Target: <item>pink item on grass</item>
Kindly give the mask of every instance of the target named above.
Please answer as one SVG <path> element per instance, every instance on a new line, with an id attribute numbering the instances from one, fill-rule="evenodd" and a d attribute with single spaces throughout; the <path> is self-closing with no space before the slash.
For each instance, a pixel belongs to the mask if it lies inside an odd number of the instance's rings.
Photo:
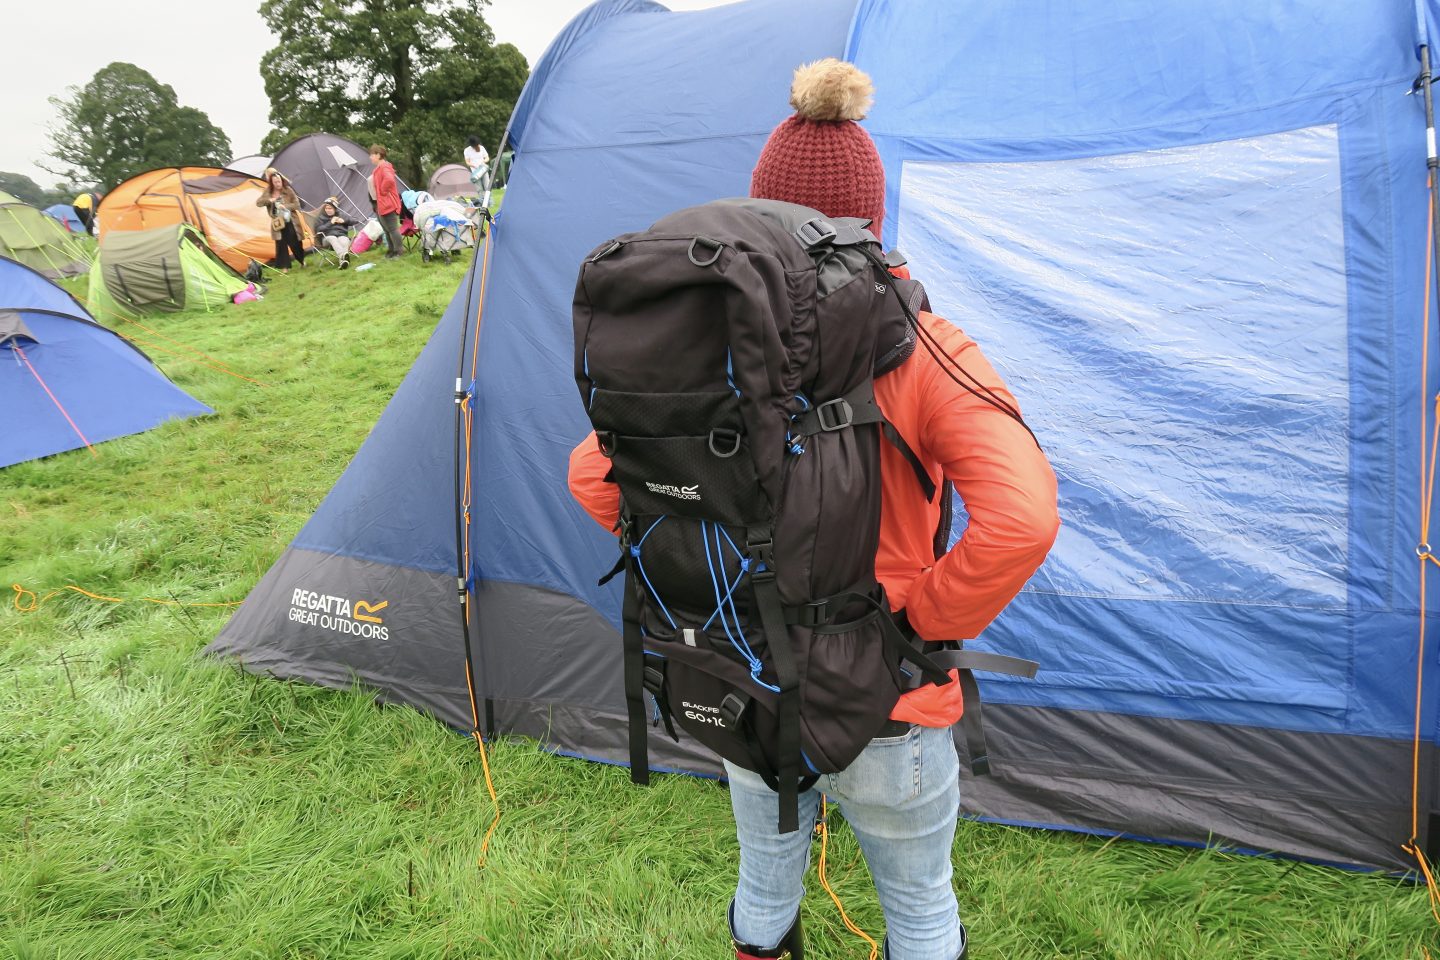
<path id="1" fill-rule="evenodd" d="M 234 303 L 238 304 L 248 302 L 259 300 L 255 285 L 251 282 L 245 289 L 235 294 L 232 299 Z"/>
<path id="2" fill-rule="evenodd" d="M 351 254 L 363 254 L 372 246 L 374 242 L 367 233 L 361 232 L 353 239 L 350 249 Z"/>

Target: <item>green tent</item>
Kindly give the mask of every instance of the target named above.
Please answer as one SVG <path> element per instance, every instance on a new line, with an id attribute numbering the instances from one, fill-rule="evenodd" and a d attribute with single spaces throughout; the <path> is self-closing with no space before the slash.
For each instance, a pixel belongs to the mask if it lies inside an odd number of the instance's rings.
<path id="1" fill-rule="evenodd" d="M 25 204 L 6 192 L 0 191 L 0 254 L 31 268 L 52 280 L 80 275 L 90 268 L 90 257 L 82 243 L 59 223 L 36 208 Z"/>
<path id="2" fill-rule="evenodd" d="M 208 311 L 230 304 L 234 295 L 247 287 L 247 281 L 216 256 L 193 226 L 186 224 L 173 224 L 148 230 L 108 231 L 102 239 L 96 264 L 91 273 L 88 299 L 91 311 L 102 321 L 109 315 L 131 316 L 156 312 L 172 312 L 201 306 Z"/>

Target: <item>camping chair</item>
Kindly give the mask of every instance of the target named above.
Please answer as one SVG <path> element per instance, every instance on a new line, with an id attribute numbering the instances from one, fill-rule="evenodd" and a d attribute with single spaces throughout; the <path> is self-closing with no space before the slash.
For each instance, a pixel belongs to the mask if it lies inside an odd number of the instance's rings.
<path id="1" fill-rule="evenodd" d="M 408 253 L 414 252 L 421 241 L 420 233 L 412 217 L 408 215 L 402 218 L 400 225 L 400 233 L 404 251 Z"/>
<path id="2" fill-rule="evenodd" d="M 339 257 L 329 245 L 325 243 L 319 232 L 320 211 L 318 207 L 313 213 L 308 213 L 311 229 L 315 239 L 315 245 L 310 253 L 319 258 L 321 262 L 327 266 L 335 268 L 339 268 Z M 352 224 L 347 231 L 347 235 L 353 244 L 357 231 L 356 225 Z"/>

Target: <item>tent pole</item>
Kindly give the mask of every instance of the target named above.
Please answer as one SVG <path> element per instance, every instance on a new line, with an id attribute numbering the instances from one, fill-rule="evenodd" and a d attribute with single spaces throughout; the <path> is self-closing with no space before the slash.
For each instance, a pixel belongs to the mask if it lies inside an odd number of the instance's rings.
<path id="1" fill-rule="evenodd" d="M 1419 33 L 1418 51 L 1421 68 L 1416 83 L 1422 94 L 1426 125 L 1427 162 L 1431 224 L 1432 281 L 1436 286 L 1436 303 L 1440 305 L 1440 179 L 1440 157 L 1437 153 L 1430 50 L 1423 11 L 1417 2 L 1416 8 Z M 1440 838 L 1432 829 L 1434 794 L 1436 773 L 1434 747 L 1422 741 L 1421 750 L 1423 757 L 1417 772 L 1416 792 L 1418 843 L 1432 861 L 1440 854 L 1435 845 Z M 1428 403 L 1428 369 L 1422 373 L 1421 403 Z M 1421 578 L 1427 576 L 1428 565 L 1422 561 L 1420 573 Z M 1424 318 L 1428 335 L 1429 316 Z M 1423 694 L 1423 689 L 1417 690 L 1417 697 Z M 1421 436 L 1422 448 L 1427 439 Z M 1423 731 L 1416 730 L 1417 739 Z"/>
<path id="2" fill-rule="evenodd" d="M 476 736 L 482 733 L 476 697 L 476 680 L 471 631 L 471 589 L 469 583 L 467 540 L 469 531 L 464 500 L 467 491 L 462 486 L 462 477 L 469 472 L 469 438 L 465 435 L 466 427 L 465 408 L 467 403 L 473 403 L 473 397 L 465 382 L 465 357 L 471 319 L 475 274 L 480 265 L 478 256 L 473 258 L 466 285 L 466 311 L 462 321 L 458 352 L 454 396 L 454 455 L 453 466 L 457 584 L 461 630 L 464 648 L 467 684 Z M 485 737 L 493 736 L 493 708 L 487 696 L 486 721 L 482 732 Z"/>

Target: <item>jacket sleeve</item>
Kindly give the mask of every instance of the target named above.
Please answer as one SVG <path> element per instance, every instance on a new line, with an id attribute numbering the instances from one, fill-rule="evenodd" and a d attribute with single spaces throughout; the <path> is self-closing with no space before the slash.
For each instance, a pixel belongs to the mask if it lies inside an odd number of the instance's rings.
<path id="1" fill-rule="evenodd" d="M 906 605 L 910 623 L 924 639 L 974 639 L 995 619 L 1042 563 L 1058 533 L 1057 482 L 1048 460 L 1022 425 L 957 384 L 922 346 L 915 357 L 924 363 L 919 381 L 922 447 L 942 466 L 944 474 L 954 485 L 968 515 L 968 525 L 959 542 L 915 581 Z M 1016 410 L 1017 402 L 973 341 L 947 322 L 923 313 L 920 319 L 964 369 Z"/>
<path id="2" fill-rule="evenodd" d="M 620 495 L 618 485 L 606 479 L 611 469 L 611 463 L 600 451 L 595 435 L 592 430 L 572 451 L 569 461 L 568 483 L 572 495 L 584 510 L 603 527 L 613 532 L 616 528 L 619 518 Z"/>

